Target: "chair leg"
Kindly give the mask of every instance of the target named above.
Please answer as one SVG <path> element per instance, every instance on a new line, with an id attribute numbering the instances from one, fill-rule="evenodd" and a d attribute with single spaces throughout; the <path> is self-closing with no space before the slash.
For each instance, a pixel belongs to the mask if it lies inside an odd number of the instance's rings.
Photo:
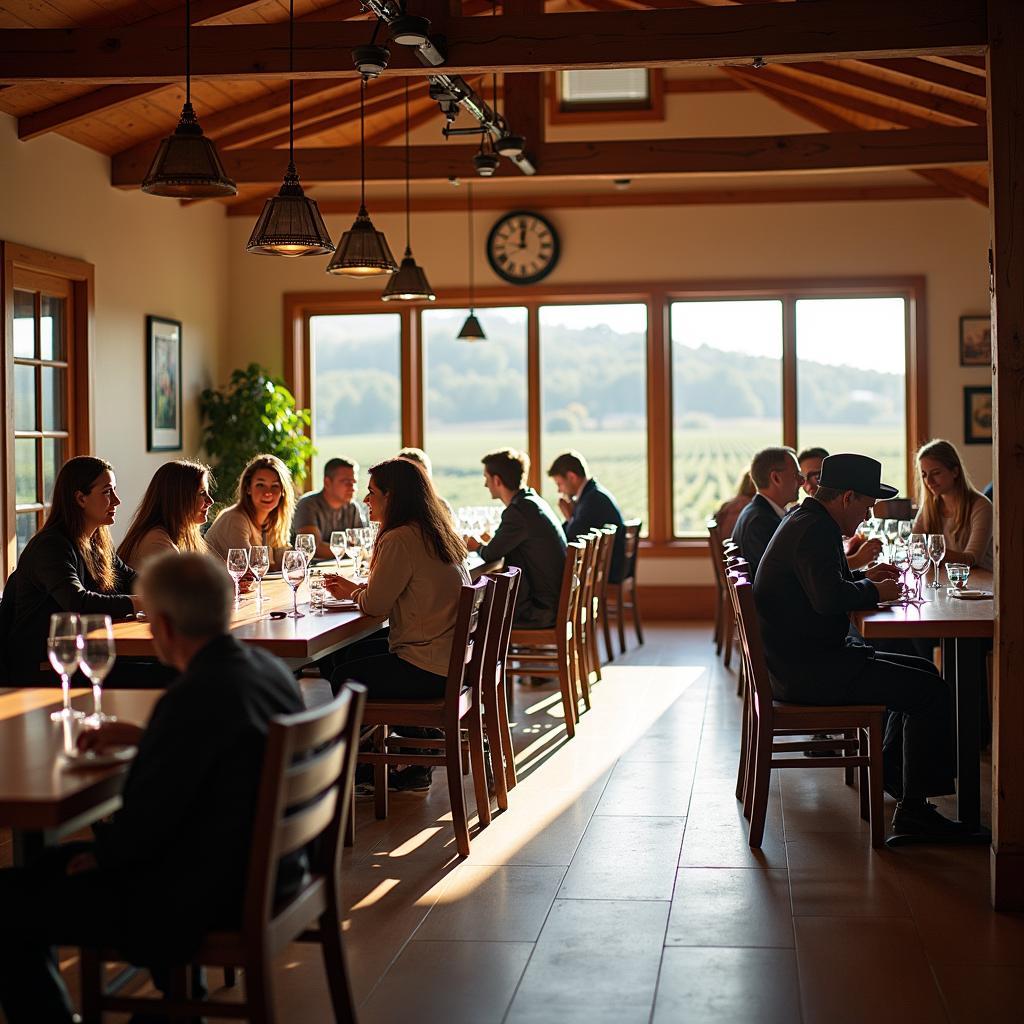
<path id="1" fill-rule="evenodd" d="M 483 828 L 491 823 L 490 795 L 488 790 L 483 745 L 481 714 L 478 707 L 469 714 L 467 728 L 468 732 L 470 757 L 479 826 Z"/>
<path id="2" fill-rule="evenodd" d="M 271 959 L 265 950 L 260 950 L 247 959 L 245 965 L 245 1002 L 251 1024 L 273 1024 L 276 1019 L 273 992 L 273 965 Z"/>
<path id="3" fill-rule="evenodd" d="M 616 606 L 616 612 L 620 649 L 621 654 L 625 654 L 626 650 L 625 629 L 625 584 L 621 583 L 618 590 Z"/>
<path id="4" fill-rule="evenodd" d="M 882 727 L 880 719 L 868 728 L 868 739 L 870 763 L 868 771 L 871 835 L 873 848 L 884 846 L 885 836 L 883 781 Z"/>
<path id="5" fill-rule="evenodd" d="M 460 856 L 469 857 L 470 847 L 461 762 L 461 744 L 460 729 L 445 729 L 446 739 L 446 769 L 452 812 L 456 844 Z"/>
<path id="6" fill-rule="evenodd" d="M 507 685 L 504 671 L 502 671 L 498 684 L 497 706 L 498 726 L 501 742 L 501 748 L 503 755 L 506 786 L 506 792 L 514 788 L 517 784 L 517 776 L 515 764 L 515 753 L 511 733 L 509 717 L 508 699 L 506 693 Z"/>
<path id="7" fill-rule="evenodd" d="M 769 730 L 759 727 L 756 742 L 756 749 L 754 753 L 754 768 L 753 791 L 748 842 L 750 847 L 757 849 L 761 847 L 766 819 L 771 776 L 772 736 Z"/>
<path id="8" fill-rule="evenodd" d="M 746 744 L 747 752 L 745 762 L 745 773 L 743 795 L 743 815 L 749 822 L 752 814 L 754 794 L 754 782 L 758 733 L 760 724 L 754 709 L 753 701 L 749 689 L 746 695 L 746 717 L 748 734 Z"/>
<path id="9" fill-rule="evenodd" d="M 580 694 L 583 700 L 585 709 L 589 711 L 591 707 L 590 684 L 590 662 L 586 636 L 582 633 L 577 636 L 576 653 Z"/>
<path id="10" fill-rule="evenodd" d="M 853 786 L 855 781 L 855 772 L 853 767 L 844 767 L 844 781 L 846 785 Z M 844 740 L 856 739 L 856 730 L 844 730 L 842 736 Z"/>
<path id="11" fill-rule="evenodd" d="M 716 656 L 721 655 L 723 647 L 723 637 L 724 617 L 727 610 L 725 607 L 725 594 L 719 585 L 716 595 L 713 640 L 715 646 Z"/>
<path id="12" fill-rule="evenodd" d="M 608 605 L 606 600 L 602 600 L 601 607 L 602 623 L 606 654 L 606 662 L 611 663 L 614 659 L 614 649 L 612 640 L 611 619 Z"/>
<path id="13" fill-rule="evenodd" d="M 723 642 L 724 654 L 724 668 L 730 669 L 734 643 L 735 619 L 731 614 L 726 619 L 724 626 L 724 638 Z"/>
<path id="14" fill-rule="evenodd" d="M 388 765 L 383 762 L 374 764 L 374 793 L 375 815 L 378 820 L 386 819 L 388 814 Z M 387 738 L 390 726 L 382 724 L 379 728 L 379 750 L 385 753 L 387 746 Z"/>
<path id="15" fill-rule="evenodd" d="M 485 702 L 485 732 L 488 743 L 490 765 L 496 804 L 499 810 L 508 810 L 508 789 L 504 761 L 505 743 L 501 733 L 499 713 L 496 706 L 496 694 L 492 694 L 491 699 Z"/>
<path id="16" fill-rule="evenodd" d="M 588 621 L 587 636 L 595 678 L 594 681 L 599 683 L 602 679 L 602 665 L 600 654 L 598 639 L 599 617 L 595 610 Z"/>
<path id="17" fill-rule="evenodd" d="M 638 598 L 638 592 L 635 576 L 631 583 L 631 606 L 633 614 L 634 626 L 638 644 L 642 646 L 644 642 L 641 613 Z"/>
<path id="18" fill-rule="evenodd" d="M 574 657 L 570 646 L 566 651 L 564 657 L 559 657 L 558 676 L 562 699 L 563 711 L 567 736 L 571 739 L 575 734 L 575 725 L 577 718 L 577 705 L 574 692 L 571 661 Z"/>
<path id="19" fill-rule="evenodd" d="M 353 792 L 350 797 L 349 809 L 345 826 L 344 845 L 347 847 L 353 847 L 355 839 L 356 827 L 355 800 L 354 795 L 354 782 L 353 785 Z"/>
<path id="20" fill-rule="evenodd" d="M 744 698 L 742 712 L 740 746 L 735 795 L 737 800 L 744 800 L 746 783 L 747 761 L 750 755 L 749 748 L 749 727 L 746 700 Z"/>
<path id="21" fill-rule="evenodd" d="M 334 1015 L 335 1024 L 356 1024 L 356 1014 L 344 952 L 340 923 L 344 915 L 337 905 L 336 896 L 332 895 L 328 900 L 328 909 L 321 917 L 319 923 L 322 951 Z"/>
<path id="22" fill-rule="evenodd" d="M 861 765 L 858 770 L 858 787 L 860 807 L 861 820 L 870 821 L 869 791 L 869 777 L 867 765 Z M 858 741 L 857 753 L 861 756 L 869 756 L 867 729 L 858 729 L 856 733 Z"/>
<path id="23" fill-rule="evenodd" d="M 82 1017 L 83 1024 L 101 1024 L 102 1020 L 103 964 L 96 949 L 83 947 L 80 951 L 80 974 Z"/>

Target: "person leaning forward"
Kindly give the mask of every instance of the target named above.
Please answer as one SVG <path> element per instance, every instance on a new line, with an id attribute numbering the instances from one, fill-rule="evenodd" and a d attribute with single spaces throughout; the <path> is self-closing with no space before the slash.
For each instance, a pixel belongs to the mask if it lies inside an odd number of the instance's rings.
<path id="1" fill-rule="evenodd" d="M 884 564 L 865 571 L 850 570 L 843 552 L 843 535 L 850 535 L 869 513 L 874 500 L 895 497 L 896 489 L 881 483 L 881 463 L 862 455 L 840 454 L 824 459 L 818 491 L 785 518 L 770 541 L 756 574 L 753 588 L 774 695 L 781 701 L 820 705 L 885 704 L 890 710 L 883 747 L 886 788 L 899 799 L 892 826 L 898 833 L 948 836 L 959 830 L 959 825 L 943 817 L 925 797 L 954 793 L 949 691 L 933 664 L 924 658 L 883 652 L 849 636 L 849 613 L 899 597 L 896 569 Z"/>

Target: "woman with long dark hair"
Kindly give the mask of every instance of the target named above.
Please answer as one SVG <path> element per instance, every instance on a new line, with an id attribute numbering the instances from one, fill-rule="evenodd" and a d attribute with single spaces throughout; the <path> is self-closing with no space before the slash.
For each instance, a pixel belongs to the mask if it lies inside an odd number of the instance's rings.
<path id="1" fill-rule="evenodd" d="M 206 553 L 208 549 L 199 529 L 206 521 L 213 500 L 210 494 L 212 487 L 209 466 L 190 460 L 179 460 L 164 464 L 155 473 L 117 552 L 125 563 L 139 570 L 147 559 L 172 551 Z"/>
<path id="2" fill-rule="evenodd" d="M 352 678 L 368 686 L 370 698 L 435 698 L 443 697 L 459 596 L 469 577 L 464 565 L 467 550 L 423 466 L 403 458 L 394 458 L 371 467 L 366 502 L 371 520 L 380 524 L 366 585 L 358 585 L 340 576 L 327 576 L 327 587 L 338 598 L 352 598 L 365 614 L 390 620 L 390 628 L 351 647 L 331 675 L 335 687 Z"/>
<path id="3" fill-rule="evenodd" d="M 116 555 L 110 533 L 120 501 L 116 491 L 116 481 L 112 464 L 91 456 L 79 456 L 65 463 L 56 477 L 50 511 L 43 527 L 32 537 L 19 558 L 13 582 L 5 588 L 4 601 L 14 600 L 8 655 L 10 678 L 13 683 L 57 682 L 47 663 L 46 647 L 51 613 L 63 612 L 108 614 L 115 620 L 135 613 L 139 600 L 130 593 L 136 573 Z"/>

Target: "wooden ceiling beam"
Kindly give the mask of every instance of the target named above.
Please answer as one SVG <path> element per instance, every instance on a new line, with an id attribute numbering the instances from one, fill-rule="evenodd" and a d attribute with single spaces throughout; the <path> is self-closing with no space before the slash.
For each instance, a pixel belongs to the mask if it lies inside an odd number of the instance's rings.
<path id="1" fill-rule="evenodd" d="M 726 138 L 631 140 L 599 142 L 545 143 L 533 149 L 539 177 L 574 179 L 653 176 L 718 175 L 938 167 L 985 163 L 987 153 L 984 128 L 937 128 L 932 129 Z M 359 180 L 358 147 L 298 149 L 296 159 L 307 182 L 343 182 Z M 227 172 L 239 184 L 271 185 L 280 177 L 280 152 L 273 149 L 240 149 L 221 153 Z M 435 145 L 414 147 L 413 177 L 420 180 L 444 180 L 467 173 L 467 147 Z M 369 180 L 396 181 L 404 179 L 404 155 L 401 147 L 378 146 L 367 151 L 367 176 Z M 139 186 L 150 162 L 131 152 L 112 158 L 112 185 L 129 188 Z M 509 163 L 502 161 L 500 175 L 519 174 Z"/>
<path id="2" fill-rule="evenodd" d="M 776 63 L 856 57 L 874 59 L 928 54 L 982 54 L 985 46 L 985 0 L 902 0 L 879 19 L 876 6 L 857 0 L 819 0 L 813 3 L 788 3 L 672 10 L 452 18 L 449 23 L 447 73 L 488 74 L 496 67 L 508 72 L 532 72 L 563 68 L 743 64 L 759 56 Z M 102 83 L 170 82 L 181 78 L 181 34 L 165 28 L 131 27 L 114 29 L 0 30 L 0 83 L 47 80 Z M 193 30 L 193 71 L 195 78 L 274 79 L 288 75 L 287 24 L 204 26 Z M 366 25 L 352 22 L 299 22 L 295 32 L 295 79 L 354 76 L 350 48 L 366 41 Z M 393 47 L 389 75 L 429 74 L 408 47 Z M 958 75 L 955 70 L 936 66 L 936 72 Z"/>
<path id="3" fill-rule="evenodd" d="M 927 82 L 955 92 L 960 92 L 969 96 L 985 98 L 986 94 L 985 79 L 967 70 L 960 70 L 926 60 L 920 60 L 909 58 L 888 58 L 884 59 L 871 59 L 870 63 L 909 78 Z"/>

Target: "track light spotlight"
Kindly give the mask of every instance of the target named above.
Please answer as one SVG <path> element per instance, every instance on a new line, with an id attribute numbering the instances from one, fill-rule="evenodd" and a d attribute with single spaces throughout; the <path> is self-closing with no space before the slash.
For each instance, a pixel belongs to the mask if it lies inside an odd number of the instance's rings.
<path id="1" fill-rule="evenodd" d="M 423 45 L 429 41 L 430 20 L 422 17 L 410 15 L 403 15 L 390 22 L 389 29 L 390 41 L 398 45 L 418 47 Z"/>
<path id="2" fill-rule="evenodd" d="M 503 136 L 494 142 L 494 150 L 501 155 L 511 158 L 515 157 L 522 153 L 525 148 L 525 139 L 521 136 L 511 134 Z"/>
<path id="3" fill-rule="evenodd" d="M 481 151 L 474 155 L 473 161 L 477 174 L 482 177 L 490 177 L 494 175 L 498 168 L 501 160 L 495 152 L 485 152 Z"/>
<path id="4" fill-rule="evenodd" d="M 355 47 L 351 52 L 355 69 L 365 78 L 370 79 L 379 77 L 386 68 L 390 57 L 390 51 L 384 46 L 371 44 Z"/>

